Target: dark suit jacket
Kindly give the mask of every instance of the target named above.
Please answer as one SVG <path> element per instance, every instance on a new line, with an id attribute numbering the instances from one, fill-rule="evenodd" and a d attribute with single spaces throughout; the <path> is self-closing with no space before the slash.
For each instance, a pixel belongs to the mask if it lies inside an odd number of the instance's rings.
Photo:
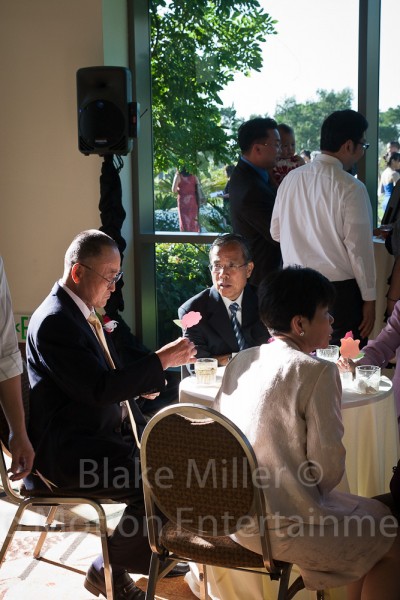
<path id="1" fill-rule="evenodd" d="M 203 291 L 186 302 L 177 310 L 180 319 L 187 313 L 191 311 L 201 312 L 202 318 L 198 324 L 187 329 L 185 334 L 197 347 L 197 357 L 205 357 L 230 354 L 239 350 L 236 338 L 231 324 L 229 315 L 222 298 L 214 286 Z M 242 305 L 242 323 L 241 328 L 248 347 L 254 347 L 266 342 L 270 336 L 268 331 L 259 319 L 257 295 L 253 287 L 248 284 L 244 290 Z"/>
<path id="2" fill-rule="evenodd" d="M 233 172 L 230 179 L 229 199 L 233 231 L 242 235 L 249 241 L 252 251 L 255 266 L 250 281 L 253 285 L 258 285 L 265 275 L 276 269 L 281 267 L 282 261 L 279 243 L 273 240 L 270 233 L 271 218 L 276 196 L 276 190 L 270 185 L 266 183 L 257 171 L 244 161 L 240 159 Z"/>
<path id="3" fill-rule="evenodd" d="M 94 473 L 86 479 L 86 483 L 98 483 L 97 487 L 102 487 L 104 470 L 108 475 L 111 486 L 114 470 L 120 467 L 132 470 L 137 449 L 131 438 L 123 435 L 120 402 L 146 392 L 164 387 L 164 373 L 158 357 L 152 353 L 123 368 L 110 369 L 103 351 L 94 333 L 77 305 L 59 285 L 55 284 L 51 293 L 33 314 L 28 328 L 27 351 L 28 374 L 31 388 L 29 434 L 36 453 L 34 468 L 60 487 L 77 489 L 81 487 L 80 469 L 95 469 Z M 144 427 L 145 422 L 135 402 L 130 400 L 140 430 Z M 114 363 L 118 366 L 118 358 L 105 333 Z M 26 482 L 28 488 L 37 482 L 37 478 L 30 476 Z"/>

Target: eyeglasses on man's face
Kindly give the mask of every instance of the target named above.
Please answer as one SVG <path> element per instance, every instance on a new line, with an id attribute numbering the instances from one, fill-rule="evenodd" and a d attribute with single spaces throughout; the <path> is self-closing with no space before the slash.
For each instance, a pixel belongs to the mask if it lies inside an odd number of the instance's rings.
<path id="1" fill-rule="evenodd" d="M 108 283 L 107 288 L 111 288 L 114 285 L 120 280 L 123 275 L 123 271 L 119 271 L 112 279 L 109 279 L 105 277 L 96 271 L 96 270 L 89 266 L 85 264 L 80 262 L 79 264 L 89 270 L 93 272 L 104 280 Z"/>
<path id="2" fill-rule="evenodd" d="M 222 272 L 223 270 L 226 272 L 235 272 L 244 267 L 248 265 L 248 262 L 238 265 L 231 263 L 227 265 L 223 265 L 219 263 L 211 264 L 209 265 L 209 269 L 211 272 L 218 273 Z"/>
<path id="3" fill-rule="evenodd" d="M 361 145 L 364 150 L 366 150 L 370 147 L 370 143 L 364 142 L 358 142 L 355 144 L 360 145 Z"/>
<path id="4" fill-rule="evenodd" d="M 272 147 L 276 149 L 276 150 L 280 150 L 281 148 L 281 143 L 279 142 L 268 142 L 266 143 L 262 143 L 261 145 L 268 147 Z"/>

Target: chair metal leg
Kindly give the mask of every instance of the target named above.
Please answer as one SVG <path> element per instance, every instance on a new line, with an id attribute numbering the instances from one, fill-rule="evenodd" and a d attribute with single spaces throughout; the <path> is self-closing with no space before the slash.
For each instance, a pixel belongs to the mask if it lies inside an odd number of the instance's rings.
<path id="1" fill-rule="evenodd" d="M 99 528 L 102 550 L 104 568 L 106 595 L 107 600 L 114 600 L 113 585 L 112 569 L 109 558 L 108 539 L 107 518 L 103 507 L 100 505 L 94 503 L 90 503 L 97 512 L 99 521 Z"/>
<path id="2" fill-rule="evenodd" d="M 155 594 L 155 590 L 158 577 L 160 563 L 160 559 L 157 553 L 153 552 L 151 558 L 149 575 L 147 588 L 146 595 L 146 600 L 154 600 Z"/>
<path id="3" fill-rule="evenodd" d="M 198 565 L 199 572 L 199 576 L 200 596 L 201 600 L 209 600 L 208 589 L 207 572 L 207 568 L 205 564 L 200 565 L 199 563 Z"/>
<path id="4" fill-rule="evenodd" d="M 24 504 L 20 504 L 14 516 L 13 520 L 11 524 L 0 551 L 0 567 L 4 560 L 6 554 L 13 539 L 15 533 L 18 529 L 22 516 L 27 506 Z"/>
<path id="5" fill-rule="evenodd" d="M 293 583 L 292 583 L 287 591 L 287 595 L 282 597 L 286 598 L 286 600 L 290 600 L 295 597 L 297 593 L 305 588 L 304 582 L 301 576 L 298 576 Z"/>
<path id="6" fill-rule="evenodd" d="M 43 531 L 40 535 L 37 543 L 33 553 L 35 559 L 39 559 L 42 547 L 47 536 L 48 531 Z M 45 526 L 48 526 L 52 524 L 55 518 L 55 515 L 58 507 L 56 506 L 52 506 L 54 507 L 51 507 L 46 519 Z"/>
<path id="7" fill-rule="evenodd" d="M 318 590 L 316 593 L 317 600 L 324 600 L 325 597 L 324 590 Z"/>

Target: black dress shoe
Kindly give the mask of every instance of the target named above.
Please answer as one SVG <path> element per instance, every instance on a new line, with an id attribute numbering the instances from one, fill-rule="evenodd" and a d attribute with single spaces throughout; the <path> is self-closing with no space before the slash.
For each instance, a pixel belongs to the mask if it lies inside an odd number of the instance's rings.
<path id="1" fill-rule="evenodd" d="M 139 588 L 138 588 L 127 572 L 125 572 L 115 577 L 113 582 L 114 596 L 114 600 L 145 600 L 146 593 Z M 95 596 L 99 596 L 101 594 L 106 597 L 105 581 L 103 568 L 99 571 L 91 565 L 87 573 L 86 578 L 84 583 L 84 587 Z"/>

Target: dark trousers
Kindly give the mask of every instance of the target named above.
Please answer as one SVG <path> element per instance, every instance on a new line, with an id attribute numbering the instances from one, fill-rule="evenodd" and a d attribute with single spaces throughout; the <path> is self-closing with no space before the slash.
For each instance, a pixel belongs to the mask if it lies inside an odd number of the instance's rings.
<path id="1" fill-rule="evenodd" d="M 340 346 L 340 340 L 344 337 L 347 332 L 352 331 L 354 339 L 360 339 L 360 348 L 366 345 L 368 338 L 360 338 L 359 326 L 361 323 L 363 316 L 362 310 L 363 306 L 363 302 L 359 288 L 355 279 L 345 280 L 346 281 L 331 282 L 335 288 L 336 292 L 336 299 L 332 311 L 332 315 L 334 318 L 332 339 L 331 344 Z"/>
<path id="2" fill-rule="evenodd" d="M 126 436 L 133 441 L 133 461 L 135 466 L 130 471 L 130 480 L 127 486 L 117 487 L 110 487 L 106 490 L 99 490 L 96 495 L 112 499 L 127 505 L 115 529 L 108 539 L 109 555 L 111 565 L 119 569 L 123 568 L 132 573 L 148 574 L 150 565 L 151 553 L 147 532 L 147 527 L 139 452 L 129 431 Z M 160 512 L 159 523 L 160 528 L 166 520 Z M 117 484 L 118 477 L 114 480 Z"/>

